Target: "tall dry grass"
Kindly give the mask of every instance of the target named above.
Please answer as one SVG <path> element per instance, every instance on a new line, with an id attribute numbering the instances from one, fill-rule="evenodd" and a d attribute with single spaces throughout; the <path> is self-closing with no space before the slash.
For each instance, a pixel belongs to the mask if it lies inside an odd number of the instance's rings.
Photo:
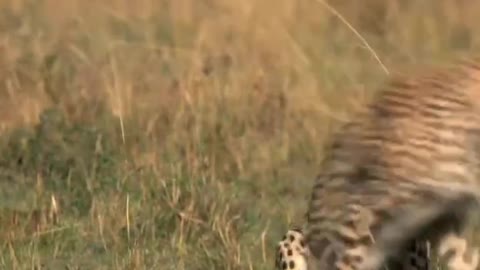
<path id="1" fill-rule="evenodd" d="M 290 223 L 301 224 L 309 187 L 322 156 L 322 146 L 340 120 L 345 119 L 389 77 L 372 53 L 346 23 L 361 35 L 389 71 L 411 70 L 425 63 L 438 63 L 475 52 L 479 44 L 477 20 L 480 14 L 480 5 L 473 1 L 434 0 L 422 1 L 404 0 L 328 1 L 337 15 L 319 0 L 165 1 L 3 0 L 0 4 L 0 119 L 2 156 L 0 160 L 1 186 L 0 267 L 7 269 L 48 269 L 84 267 L 92 269 L 269 269 L 273 264 L 273 245 Z M 52 196 L 58 201 L 58 222 L 52 222 L 48 209 Z"/>

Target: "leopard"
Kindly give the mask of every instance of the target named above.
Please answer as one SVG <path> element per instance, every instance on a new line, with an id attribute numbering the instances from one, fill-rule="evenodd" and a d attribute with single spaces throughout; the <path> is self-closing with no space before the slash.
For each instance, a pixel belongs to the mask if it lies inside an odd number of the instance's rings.
<path id="1" fill-rule="evenodd" d="M 414 258 L 428 261 L 425 247 L 429 247 L 449 270 L 476 270 L 479 263 L 479 250 L 471 242 L 466 233 L 480 207 L 480 97 L 480 58 L 461 59 L 452 65 L 428 68 L 411 75 L 393 75 L 359 111 L 336 130 L 326 148 L 325 155 L 313 184 L 307 209 L 304 233 L 289 230 L 278 248 L 277 268 L 286 269 L 331 270 L 378 270 L 386 266 L 390 269 L 404 269 Z M 295 246 L 291 253 L 287 246 Z M 294 250 L 299 251 L 290 257 Z"/>
<path id="2" fill-rule="evenodd" d="M 275 270 L 307 270 L 307 258 L 309 251 L 305 244 L 305 238 L 302 228 L 295 227 L 288 230 L 283 236 L 282 240 L 277 243 L 275 258 Z"/>
<path id="3" fill-rule="evenodd" d="M 309 256 L 309 250 L 305 243 L 305 236 L 302 228 L 297 227 L 293 227 L 284 234 L 282 240 L 277 243 L 275 258 L 275 270 L 308 270 L 307 265 L 307 256 Z M 422 270 L 430 270 L 434 266 L 438 266 L 436 261 L 431 256 L 429 242 L 416 241 L 412 241 L 412 246 L 408 247 L 407 251 L 402 257 L 402 261 L 393 262 L 389 265 L 385 265 L 383 269 Z"/>

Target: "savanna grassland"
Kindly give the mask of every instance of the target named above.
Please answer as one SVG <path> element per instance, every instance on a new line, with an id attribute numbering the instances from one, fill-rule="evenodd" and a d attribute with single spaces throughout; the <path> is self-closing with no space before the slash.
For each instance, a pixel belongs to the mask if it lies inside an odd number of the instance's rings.
<path id="1" fill-rule="evenodd" d="M 411 71 L 421 64 L 435 64 L 477 52 L 480 44 L 480 2 L 468 0 L 398 0 L 330 1 L 330 7 L 317 0 L 98 0 L 2 0 L 0 6 L 0 269 L 272 269 L 274 245 L 289 226 L 301 225 L 310 186 L 320 164 L 324 144 L 339 122 L 352 116 L 352 112 L 395 71 Z"/>

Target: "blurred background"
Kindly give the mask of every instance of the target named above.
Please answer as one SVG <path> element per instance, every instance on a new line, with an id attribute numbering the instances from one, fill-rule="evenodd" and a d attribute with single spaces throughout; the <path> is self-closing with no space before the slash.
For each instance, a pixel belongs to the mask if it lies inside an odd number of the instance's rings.
<path id="1" fill-rule="evenodd" d="M 274 247 L 288 227 L 302 224 L 310 187 L 322 157 L 322 150 L 332 131 L 386 81 L 391 73 L 406 71 L 413 72 L 418 66 L 445 63 L 457 58 L 475 54 L 480 42 L 480 2 L 464 0 L 330 0 L 327 4 L 320 0 L 135 0 L 2 0 L 0 6 L 0 269 L 273 269 Z"/>

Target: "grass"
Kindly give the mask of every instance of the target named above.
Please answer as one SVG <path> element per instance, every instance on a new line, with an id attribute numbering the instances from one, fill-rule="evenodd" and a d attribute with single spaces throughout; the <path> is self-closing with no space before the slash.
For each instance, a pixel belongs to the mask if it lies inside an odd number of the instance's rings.
<path id="1" fill-rule="evenodd" d="M 339 121 L 348 117 L 388 76 L 372 53 L 352 30 L 361 35 L 389 71 L 408 70 L 424 63 L 435 64 L 478 51 L 480 29 L 477 25 L 480 6 L 472 1 L 435 0 L 421 1 L 405 0 L 329 1 L 342 19 L 316 0 L 225 1 L 221 0 L 131 1 L 111 0 L 91 1 L 69 0 L 5 0 L 0 3 L 0 257 L 0 269 L 272 269 L 274 245 L 289 226 L 301 224 L 310 186 L 322 156 L 323 145 Z"/>

